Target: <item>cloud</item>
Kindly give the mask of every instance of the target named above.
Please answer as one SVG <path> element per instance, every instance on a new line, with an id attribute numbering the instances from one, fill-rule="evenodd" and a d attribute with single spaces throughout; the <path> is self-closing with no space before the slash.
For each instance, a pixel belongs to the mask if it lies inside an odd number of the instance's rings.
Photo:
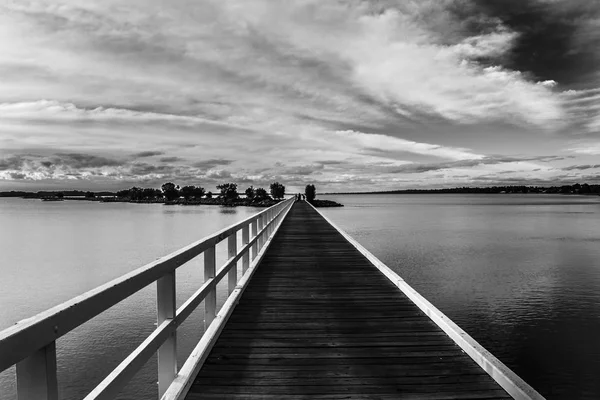
<path id="1" fill-rule="evenodd" d="M 13 172 L 9 174 L 12 179 L 15 180 L 21 180 L 26 179 L 27 175 L 22 173 Z"/>
<path id="2" fill-rule="evenodd" d="M 223 159 L 207 159 L 209 160 L 200 161 L 193 163 L 193 166 L 197 168 L 204 169 L 211 169 L 220 166 L 224 166 L 229 165 L 233 163 L 233 160 Z"/>
<path id="3" fill-rule="evenodd" d="M 184 159 L 179 157 L 173 156 L 169 156 L 167 157 L 162 157 L 158 160 L 161 162 L 172 162 L 183 161 Z"/>
<path id="4" fill-rule="evenodd" d="M 58 153 L 51 158 L 53 165 L 64 165 L 75 169 L 88 168 L 94 168 L 108 166 L 117 166 L 123 164 L 120 161 L 100 156 L 78 153 Z"/>
<path id="5" fill-rule="evenodd" d="M 323 168 L 323 164 L 315 163 L 317 164 L 301 165 L 284 168 L 278 172 L 283 175 L 298 175 L 305 176 L 318 174 Z"/>
<path id="6" fill-rule="evenodd" d="M 590 144 L 600 135 L 600 77 L 597 73 L 598 7 L 587 1 L 507 0 L 508 6 L 489 0 L 358 1 L 330 2 L 311 0 L 270 1 L 209 0 L 200 2 L 148 0 L 144 2 L 35 0 L 0 4 L 0 122 L 0 170 L 4 179 L 13 179 L 9 173 L 23 173 L 28 179 L 73 182 L 85 181 L 100 185 L 150 184 L 163 179 L 187 181 L 228 179 L 263 183 L 279 177 L 299 186 L 309 179 L 334 186 L 368 184 L 379 186 L 433 182 L 456 169 L 485 170 L 493 175 L 512 163 L 557 163 L 561 160 L 533 160 L 537 156 L 568 148 L 574 134 L 585 135 Z M 521 153 L 530 160 L 498 162 Z M 503 156 L 489 155 L 499 142 Z M 596 153 L 575 148 L 577 157 Z M 537 175 L 552 173 L 544 164 Z"/>
<path id="7" fill-rule="evenodd" d="M 216 179 L 222 179 L 231 178 L 232 174 L 228 171 L 218 169 L 220 170 L 212 170 L 207 172 L 206 175 L 207 178 Z"/>
<path id="8" fill-rule="evenodd" d="M 600 155 L 600 143 L 589 143 L 589 144 L 577 146 L 577 147 L 570 148 L 569 151 L 580 154 L 587 155 Z"/>
<path id="9" fill-rule="evenodd" d="M 485 156 L 471 152 L 467 149 L 425 143 L 421 143 L 379 134 L 371 134 L 360 132 L 347 130 L 334 132 L 342 142 L 354 144 L 360 148 L 378 153 L 383 153 L 404 152 L 450 159 L 460 160 L 467 159 L 481 159 Z"/>
<path id="10" fill-rule="evenodd" d="M 67 103 L 54 100 L 40 100 L 31 102 L 0 103 L 0 112 L 3 119 L 19 121 L 41 121 L 47 123 L 72 123 L 76 122 L 99 123 L 125 123 L 146 124 L 157 123 L 186 125 L 209 125 L 236 128 L 235 124 L 231 124 L 194 115 L 181 115 L 164 112 L 156 112 L 140 111 L 132 109 L 98 106 L 91 108 L 80 107 L 72 103 Z"/>
<path id="11" fill-rule="evenodd" d="M 574 165 L 562 168 L 562 170 L 566 171 L 577 170 L 583 170 L 600 168 L 600 164 L 591 165 L 587 164 L 589 165 Z"/>
<path id="12" fill-rule="evenodd" d="M 505 164 L 521 164 L 521 166 L 526 166 L 533 161 L 544 161 L 555 160 L 561 157 L 551 156 L 521 157 L 491 156 L 487 156 L 479 159 L 463 160 L 440 163 L 413 163 L 396 166 L 385 167 L 385 170 L 390 173 L 421 173 L 449 169 L 459 169 L 470 168 L 478 166 Z M 502 171 L 497 174 L 511 173 L 516 171 Z"/>
<path id="13" fill-rule="evenodd" d="M 19 169 L 21 168 L 23 164 L 23 159 L 20 157 L 16 156 L 12 156 L 4 159 L 0 159 L 0 171 L 9 170 L 14 170 Z"/>
<path id="14" fill-rule="evenodd" d="M 162 155 L 165 153 L 161 151 L 143 151 L 133 154 L 134 159 L 135 158 L 144 158 Z"/>
<path id="15" fill-rule="evenodd" d="M 468 25 L 463 25 L 472 35 L 489 28 L 490 21 L 496 21 L 510 31 L 515 33 L 515 37 L 510 48 L 498 57 L 493 58 L 490 62 L 497 62 L 504 67 L 530 74 L 536 79 L 544 81 L 556 81 L 560 84 L 565 85 L 586 83 L 597 75 L 597 63 L 600 58 L 600 51 L 597 45 L 600 39 L 598 24 L 600 17 L 600 4 L 584 0 L 559 1 L 531 0 L 507 0 L 500 2 L 493 0 L 467 1 L 468 7 L 455 7 L 449 9 L 460 15 L 460 19 L 467 19 L 473 22 Z"/>

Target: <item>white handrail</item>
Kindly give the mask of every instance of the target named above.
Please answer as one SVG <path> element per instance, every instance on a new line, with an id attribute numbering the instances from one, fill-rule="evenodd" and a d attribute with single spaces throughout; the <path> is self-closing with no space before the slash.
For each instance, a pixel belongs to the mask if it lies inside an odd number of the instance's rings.
<path id="1" fill-rule="evenodd" d="M 152 283 L 157 282 L 158 326 L 142 344 L 133 352 L 102 382 L 85 399 L 110 399 L 115 395 L 155 352 L 159 350 L 159 398 L 163 394 L 176 376 L 176 329 L 202 301 L 213 296 L 218 282 L 237 266 L 237 262 L 242 258 L 243 268 L 249 266 L 249 250 L 253 249 L 252 260 L 254 260 L 266 241 L 274 235 L 276 223 L 280 223 L 295 200 L 290 198 L 235 224 L 122 276 L 33 317 L 22 321 L 0 332 L 0 372 L 17 364 L 17 389 L 19 400 L 57 400 L 55 341 L 62 336 L 104 311 Z M 215 246 L 223 240 L 236 235 L 241 228 L 244 245 L 238 253 L 234 247 L 235 241 L 231 238 L 228 254 L 229 258 L 222 268 L 205 277 L 205 284 L 175 312 L 175 270 L 198 255 L 208 252 L 214 254 Z M 236 295 L 232 273 L 230 279 L 231 296 Z M 216 312 L 211 301 L 206 303 L 214 319 Z M 258 220 L 261 229 L 255 229 Z M 207 315 L 206 322 L 211 322 L 211 318 Z M 249 238 L 250 226 L 253 236 Z"/>
<path id="2" fill-rule="evenodd" d="M 544 397 L 492 354 L 415 290 L 395 272 L 381 261 L 353 238 L 319 211 L 312 204 L 307 203 L 335 229 L 386 277 L 439 327 L 496 382 L 516 400 L 545 400 Z"/>

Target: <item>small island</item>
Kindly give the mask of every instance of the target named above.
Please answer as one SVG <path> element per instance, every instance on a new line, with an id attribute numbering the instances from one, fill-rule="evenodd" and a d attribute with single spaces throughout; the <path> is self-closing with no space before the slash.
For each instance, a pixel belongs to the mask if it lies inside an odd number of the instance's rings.
<path id="1" fill-rule="evenodd" d="M 306 201 L 312 205 L 317 208 L 334 207 L 343 207 L 343 204 L 338 203 L 334 201 L 328 200 L 324 200 L 316 199 L 316 189 L 314 185 L 310 184 L 305 187 L 305 195 Z"/>
<path id="2" fill-rule="evenodd" d="M 20 191 L 0 192 L 0 197 L 17 197 L 31 199 L 40 199 L 44 201 L 57 201 L 72 200 L 106 202 L 122 202 L 142 204 L 162 204 L 170 206 L 177 205 L 191 206 L 196 205 L 216 205 L 233 207 L 238 206 L 263 207 L 271 207 L 284 199 L 286 194 L 284 185 L 278 182 L 272 183 L 269 187 L 269 191 L 261 187 L 255 188 L 251 186 L 245 189 L 242 196 L 238 191 L 238 185 L 234 183 L 224 183 L 216 186 L 217 192 L 207 191 L 201 186 L 190 185 L 181 187 L 171 182 L 167 182 L 162 185 L 160 189 L 135 187 L 114 192 L 98 192 L 73 190 L 59 191 L 48 191 L 28 192 Z M 298 199 L 303 198 L 316 207 L 341 207 L 341 204 L 327 200 L 315 200 L 316 190 L 314 185 L 306 185 L 305 195 L 296 195 Z"/>

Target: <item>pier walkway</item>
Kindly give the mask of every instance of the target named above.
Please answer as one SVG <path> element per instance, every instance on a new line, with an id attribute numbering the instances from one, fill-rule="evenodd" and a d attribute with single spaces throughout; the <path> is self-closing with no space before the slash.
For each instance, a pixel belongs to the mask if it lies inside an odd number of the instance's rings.
<path id="1" fill-rule="evenodd" d="M 285 220 L 194 382 L 186 399 L 249 399 L 309 398 L 358 399 L 368 398 L 389 399 L 509 399 L 507 393 L 360 252 L 306 202 L 295 204 Z"/>
<path id="2" fill-rule="evenodd" d="M 120 392 L 153 355 L 157 354 L 157 398 L 165 400 L 236 399 L 496 399 L 543 400 L 543 397 L 412 288 L 399 276 L 309 204 L 288 199 L 90 291 L 16 324 L 0 332 L 0 372 L 15 366 L 18 400 L 59 400 L 56 341 L 104 311 L 152 284 L 156 284 L 156 326 L 149 336 L 86 396 L 83 400 L 108 400 L 118 398 Z M 202 304 L 204 311 L 204 334 L 181 367 L 177 361 L 177 329 Z M 202 254 L 203 283 L 183 304 L 177 304 L 176 272 L 178 268 Z M 217 310 L 217 285 L 226 279 L 228 296 L 221 308 Z M 222 266 L 217 266 L 217 246 L 226 242 L 227 258 Z"/>

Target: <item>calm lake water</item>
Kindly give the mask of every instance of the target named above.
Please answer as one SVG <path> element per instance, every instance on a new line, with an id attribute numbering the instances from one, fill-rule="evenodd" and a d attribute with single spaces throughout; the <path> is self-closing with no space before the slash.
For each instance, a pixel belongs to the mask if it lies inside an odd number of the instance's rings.
<path id="1" fill-rule="evenodd" d="M 343 202 L 345 208 L 325 209 L 324 213 L 396 272 L 425 297 L 548 399 L 600 399 L 600 247 L 600 197 L 528 195 L 348 195 L 322 197 Z"/>
<path id="2" fill-rule="evenodd" d="M 43 202 L 39 200 L 7 199 L 0 199 L 0 330 L 82 293 L 256 213 L 261 209 L 245 207 L 193 206 L 185 207 L 154 204 L 101 203 L 81 201 Z M 142 291 L 105 312 L 65 336 L 57 342 L 60 398 L 68 400 L 81 399 L 155 329 L 156 315 L 156 285 L 151 285 Z M 156 383 L 156 358 L 152 358 L 118 398 L 136 400 L 157 398 Z M 203 282 L 202 256 L 177 269 L 177 306 L 181 305 Z M 184 324 L 178 336 L 180 366 L 202 334 L 203 311 L 198 309 Z M 15 400 L 14 368 L 0 374 L 0 400 Z M 226 254 L 226 240 L 217 250 L 217 266 L 223 265 Z M 219 287 L 218 306 L 222 304 L 226 295 L 227 278 Z"/>
<path id="3" fill-rule="evenodd" d="M 403 278 L 548 399 L 600 399 L 600 293 L 600 197 L 516 195 L 351 195 L 322 197 L 344 202 L 346 208 L 324 209 L 324 213 L 403 277 Z M 0 199 L 0 329 L 95 287 L 258 211 L 250 208 L 192 207 L 79 202 L 42 202 L 38 200 Z M 153 285 L 58 340 L 59 381 L 62 399 L 80 399 L 155 328 L 155 289 Z M 155 398 L 156 362 L 153 358 L 119 397 L 135 400 Z M 178 269 L 178 306 L 203 282 L 201 258 Z M 181 362 L 201 335 L 202 314 L 200 310 L 185 324 L 179 338 Z M 0 400 L 14 400 L 14 369 L 0 374 Z M 225 258 L 225 248 L 218 249 L 219 265 Z M 220 304 L 224 298 L 224 287 L 220 287 Z"/>

